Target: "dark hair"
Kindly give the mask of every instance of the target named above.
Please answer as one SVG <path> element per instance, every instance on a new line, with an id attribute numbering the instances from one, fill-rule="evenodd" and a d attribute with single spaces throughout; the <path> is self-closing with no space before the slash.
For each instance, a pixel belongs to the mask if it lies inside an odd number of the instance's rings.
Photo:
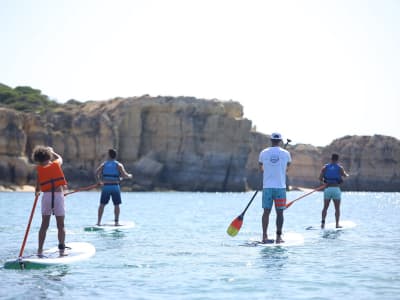
<path id="1" fill-rule="evenodd" d="M 339 159 L 339 155 L 335 153 L 333 154 L 332 155 L 331 160 L 334 161 L 338 161 Z"/>
<path id="2" fill-rule="evenodd" d="M 109 157 L 113 159 L 115 159 L 117 155 L 117 153 L 115 149 L 109 149 L 108 152 Z"/>
<path id="3" fill-rule="evenodd" d="M 33 151 L 32 158 L 33 161 L 36 162 L 42 163 L 47 161 L 51 159 L 51 152 L 49 148 L 45 146 L 39 145 L 41 146 L 36 146 Z"/>

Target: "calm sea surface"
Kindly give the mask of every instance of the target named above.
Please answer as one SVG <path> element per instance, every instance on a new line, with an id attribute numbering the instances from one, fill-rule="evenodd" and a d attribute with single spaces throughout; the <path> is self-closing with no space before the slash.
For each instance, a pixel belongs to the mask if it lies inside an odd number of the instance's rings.
<path id="1" fill-rule="evenodd" d="M 292 205 L 285 213 L 284 231 L 301 233 L 304 237 L 304 245 L 288 247 L 245 247 L 246 241 L 261 238 L 261 197 L 259 193 L 245 216 L 243 227 L 234 239 L 226 234 L 226 230 L 231 221 L 243 210 L 253 193 L 193 193 L 171 192 L 143 193 L 124 193 L 120 219 L 135 221 L 136 227 L 126 231 L 104 232 L 85 232 L 84 227 L 96 223 L 99 192 L 82 192 L 66 196 L 67 214 L 66 220 L 67 242 L 83 241 L 92 243 L 96 248 L 96 255 L 89 260 L 66 266 L 53 267 L 39 270 L 9 270 L 3 268 L 4 262 L 18 256 L 34 197 L 32 193 L 0 193 L 0 299 L 236 299 L 400 299 L 400 193 L 343 193 L 342 208 L 342 219 L 357 222 L 355 228 L 325 235 L 318 230 L 304 230 L 307 226 L 319 224 L 322 205 L 322 194 L 318 192 L 304 198 Z M 40 201 L 35 214 L 25 251 L 26 255 L 35 253 L 37 246 L 37 234 L 40 223 Z M 57 245 L 55 220 L 52 219 L 45 246 L 49 248 Z M 113 220 L 112 204 L 105 208 L 104 221 Z M 275 233 L 275 214 L 272 212 L 269 234 Z M 334 222 L 334 210 L 332 205 L 328 212 L 327 222 Z M 288 192 L 288 201 L 300 196 L 303 192 Z"/>

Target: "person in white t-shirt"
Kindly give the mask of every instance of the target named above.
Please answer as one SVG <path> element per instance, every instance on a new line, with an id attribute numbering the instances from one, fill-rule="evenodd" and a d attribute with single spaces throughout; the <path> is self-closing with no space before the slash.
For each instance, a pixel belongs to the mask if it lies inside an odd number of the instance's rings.
<path id="1" fill-rule="evenodd" d="M 276 243 L 280 243 L 284 242 L 282 238 L 282 230 L 284 219 L 283 212 L 286 207 L 286 173 L 291 162 L 291 156 L 288 151 L 280 147 L 280 143 L 282 142 L 282 136 L 278 133 L 272 133 L 271 138 L 272 146 L 261 151 L 259 157 L 259 165 L 260 169 L 263 173 L 263 185 L 262 206 L 264 210 L 262 218 L 262 228 L 263 232 L 262 241 L 264 243 L 273 243 L 275 240 L 269 240 L 267 234 L 269 222 L 269 216 L 274 202 L 275 203 L 276 217 Z"/>

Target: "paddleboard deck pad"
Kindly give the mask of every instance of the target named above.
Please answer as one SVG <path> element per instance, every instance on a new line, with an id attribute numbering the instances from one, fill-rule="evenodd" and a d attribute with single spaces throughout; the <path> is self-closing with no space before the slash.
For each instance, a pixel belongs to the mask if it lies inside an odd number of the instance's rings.
<path id="1" fill-rule="evenodd" d="M 268 243 L 264 243 L 260 241 L 254 240 L 248 242 L 243 246 L 258 247 L 285 247 L 303 245 L 304 243 L 304 238 L 302 234 L 294 232 L 287 232 L 282 235 L 282 239 L 285 241 L 281 243 L 276 243 L 275 240 L 269 240 L 269 242 Z"/>
<path id="2" fill-rule="evenodd" d="M 134 227 L 135 227 L 135 223 L 132 221 L 121 221 L 120 220 L 119 225 L 115 225 L 115 222 L 113 221 L 111 222 L 107 222 L 100 225 L 96 225 L 90 226 L 84 228 L 85 231 L 100 231 L 119 230 L 123 230 L 130 229 Z"/>
<path id="3" fill-rule="evenodd" d="M 344 220 L 339 222 L 339 228 L 336 228 L 336 223 L 334 222 L 325 224 L 325 227 L 322 229 L 320 225 L 314 226 L 310 226 L 306 228 L 306 230 L 310 230 L 335 231 L 345 230 L 348 229 L 353 228 L 357 225 L 356 223 L 352 221 L 348 221 Z"/>
<path id="4" fill-rule="evenodd" d="M 58 247 L 54 247 L 44 251 L 42 256 L 34 255 L 28 257 L 24 257 L 20 259 L 6 261 L 4 268 L 7 269 L 38 269 L 58 265 L 65 265 L 88 259 L 95 255 L 96 249 L 92 244 L 85 242 L 73 242 L 69 243 L 66 243 L 66 248 L 63 256 L 61 256 Z"/>

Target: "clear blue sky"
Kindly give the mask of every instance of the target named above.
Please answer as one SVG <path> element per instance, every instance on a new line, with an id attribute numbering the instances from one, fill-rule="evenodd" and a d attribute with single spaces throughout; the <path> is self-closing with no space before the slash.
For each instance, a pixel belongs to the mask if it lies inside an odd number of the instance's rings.
<path id="1" fill-rule="evenodd" d="M 400 1 L 394 0 L 282 1 L 256 0 L 145 0 L 141 1 L 131 0 L 0 0 L 0 82 L 13 87 L 25 85 L 40 89 L 51 98 L 63 103 L 70 99 L 85 100 L 104 100 L 116 97 L 140 96 L 144 94 L 172 96 L 193 96 L 199 98 L 239 101 L 244 107 L 245 117 L 252 120 L 258 131 L 265 133 L 278 131 L 295 143 L 306 143 L 321 146 L 329 144 L 333 139 L 348 135 L 367 135 L 382 134 L 400 138 Z"/>

